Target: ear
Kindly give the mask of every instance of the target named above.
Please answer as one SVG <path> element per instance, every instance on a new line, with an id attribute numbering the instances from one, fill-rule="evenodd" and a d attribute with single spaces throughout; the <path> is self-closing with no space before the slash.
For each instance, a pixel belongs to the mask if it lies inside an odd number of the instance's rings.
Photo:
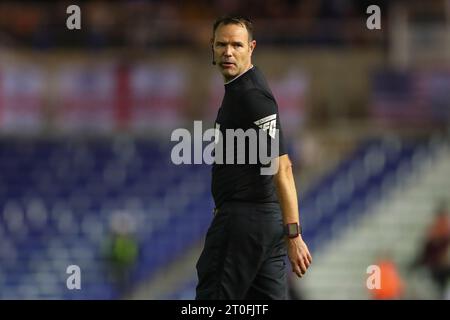
<path id="1" fill-rule="evenodd" d="M 250 43 L 250 47 L 249 45 L 251 52 L 252 53 L 256 46 L 256 40 L 252 40 Z"/>

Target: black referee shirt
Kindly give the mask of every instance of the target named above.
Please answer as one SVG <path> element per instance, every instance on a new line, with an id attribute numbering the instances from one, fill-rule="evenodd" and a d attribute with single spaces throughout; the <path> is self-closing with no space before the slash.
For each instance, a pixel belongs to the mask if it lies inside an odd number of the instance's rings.
<path id="1" fill-rule="evenodd" d="M 220 208 L 225 201 L 238 201 L 258 203 L 269 203 L 278 202 L 273 175 L 262 175 L 260 170 L 263 165 L 259 161 L 255 164 L 249 164 L 249 145 L 247 139 L 245 146 L 245 164 L 237 164 L 236 143 L 234 149 L 235 158 L 233 164 L 226 163 L 226 129 L 241 129 L 245 131 L 250 128 L 265 130 L 269 153 L 272 158 L 286 154 L 280 123 L 277 104 L 271 91 L 262 73 L 257 67 L 253 67 L 236 78 L 225 84 L 225 94 L 215 122 L 215 128 L 220 130 L 221 134 L 223 150 L 223 163 L 214 162 L 212 169 L 212 193 L 216 207 Z M 270 154 L 270 140 L 275 138 L 279 140 L 279 154 Z M 275 129 L 279 129 L 277 137 Z M 218 144 L 216 139 L 216 149 Z M 259 147 L 259 134 L 258 141 Z"/>

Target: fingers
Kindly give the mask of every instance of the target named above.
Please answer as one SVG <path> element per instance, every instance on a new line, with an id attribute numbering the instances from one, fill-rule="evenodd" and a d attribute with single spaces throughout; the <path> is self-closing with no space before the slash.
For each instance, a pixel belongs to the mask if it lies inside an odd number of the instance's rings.
<path id="1" fill-rule="evenodd" d="M 292 266 L 292 270 L 297 276 L 301 278 L 303 274 L 302 273 L 298 265 L 294 263 L 291 262 Z"/>
<path id="2" fill-rule="evenodd" d="M 306 272 L 307 267 L 306 266 L 302 260 L 298 260 L 297 262 L 291 262 L 292 267 L 292 271 L 299 277 L 301 278 Z"/>
<path id="3" fill-rule="evenodd" d="M 292 268 L 292 270 L 298 277 L 302 277 L 306 272 L 312 262 L 312 257 L 305 243 L 301 241 L 299 244 L 294 242 L 290 244 L 289 248 L 290 250 L 288 253 Z"/>
<path id="4" fill-rule="evenodd" d="M 307 253 L 307 259 L 309 262 L 310 265 L 312 262 L 312 257 L 310 253 L 309 252 L 308 250 Z"/>
<path id="5" fill-rule="evenodd" d="M 299 262 L 300 270 L 301 268 L 302 275 L 306 273 L 307 269 L 307 267 L 304 261 L 303 260 L 302 258 Z"/>
<path id="6" fill-rule="evenodd" d="M 309 267 L 312 262 L 312 258 L 310 254 L 308 253 L 310 252 L 307 252 L 305 257 L 304 260 L 306 267 L 309 268 Z"/>
<path id="7" fill-rule="evenodd" d="M 297 276 L 301 278 L 306 272 L 312 262 L 312 258 L 309 252 L 308 251 L 304 257 L 300 258 L 296 261 L 291 261 L 292 269 L 293 272 L 296 273 Z"/>

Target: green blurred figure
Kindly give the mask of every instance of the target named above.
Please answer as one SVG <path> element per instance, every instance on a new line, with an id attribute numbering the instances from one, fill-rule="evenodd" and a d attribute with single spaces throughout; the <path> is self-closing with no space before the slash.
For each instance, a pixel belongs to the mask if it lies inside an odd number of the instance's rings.
<path id="1" fill-rule="evenodd" d="M 131 274 L 139 255 L 139 244 L 135 236 L 135 222 L 132 216 L 124 212 L 118 212 L 112 216 L 111 223 L 111 231 L 106 243 L 104 249 L 110 275 L 119 292 L 120 296 L 125 296 L 131 288 Z"/>

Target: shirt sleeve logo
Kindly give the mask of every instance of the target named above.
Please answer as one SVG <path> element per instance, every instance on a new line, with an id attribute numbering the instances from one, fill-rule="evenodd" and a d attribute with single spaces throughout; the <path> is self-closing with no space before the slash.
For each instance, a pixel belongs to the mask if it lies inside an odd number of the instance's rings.
<path id="1" fill-rule="evenodd" d="M 276 128 L 276 114 L 272 114 L 272 115 L 267 116 L 254 122 L 257 126 L 268 133 L 270 137 L 275 138 Z"/>

